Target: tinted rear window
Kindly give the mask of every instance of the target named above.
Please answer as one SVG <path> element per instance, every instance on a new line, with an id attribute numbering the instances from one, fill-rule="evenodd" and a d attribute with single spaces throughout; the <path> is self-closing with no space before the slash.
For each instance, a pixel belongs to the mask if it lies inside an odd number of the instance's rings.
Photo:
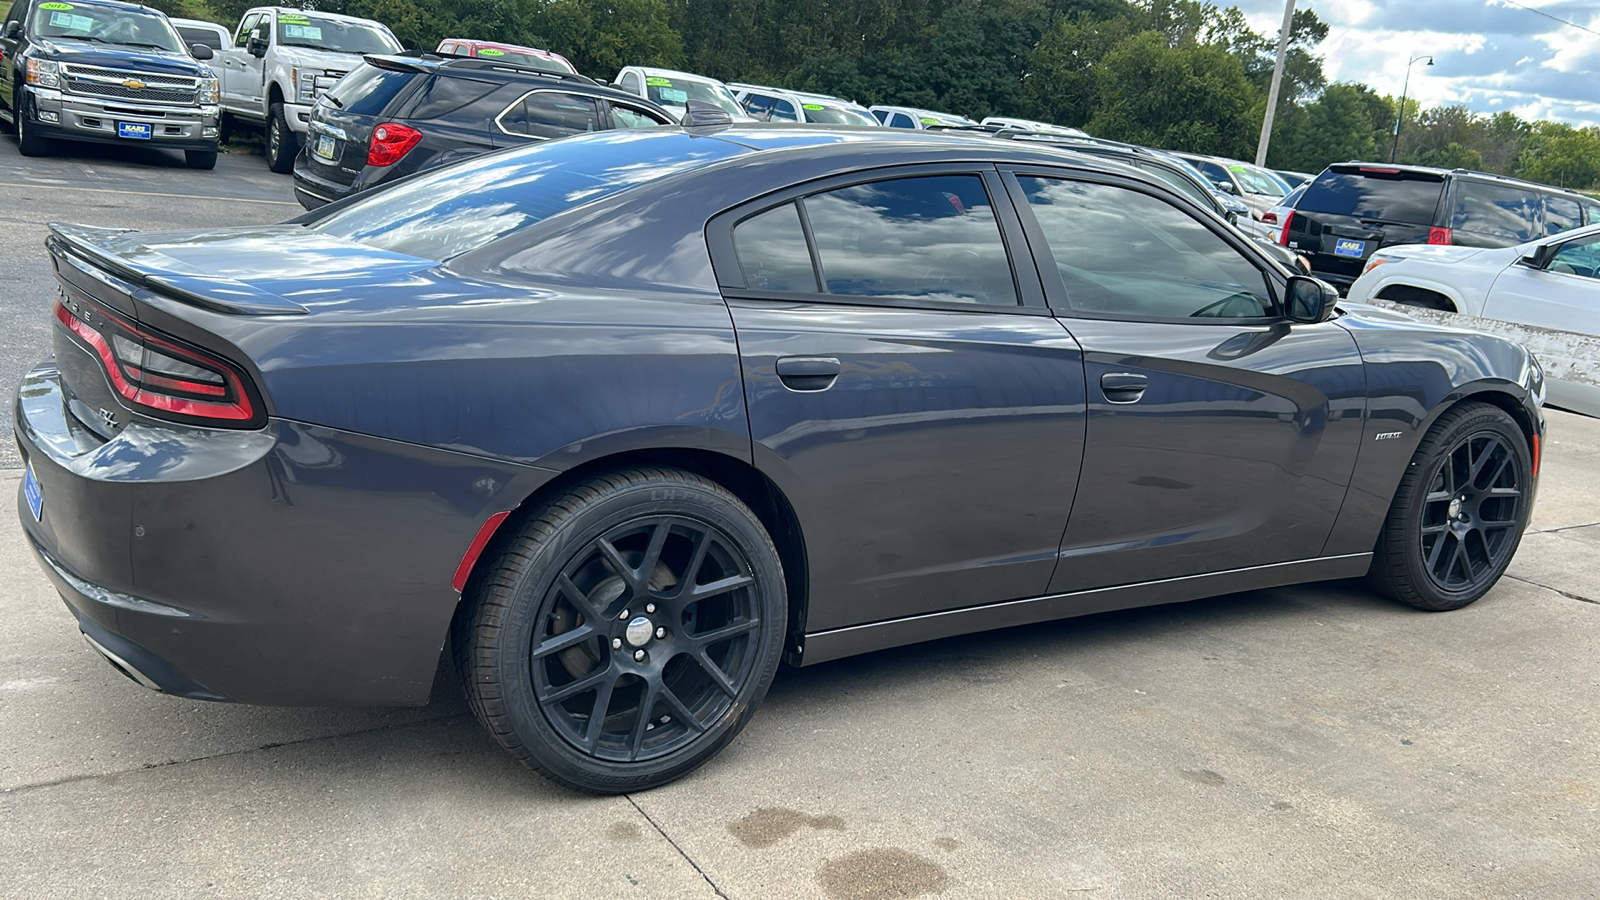
<path id="1" fill-rule="evenodd" d="M 1452 226 L 1456 230 L 1490 237 L 1512 243 L 1520 243 L 1535 238 L 1540 195 L 1532 190 L 1511 186 L 1460 179 L 1456 183 L 1454 212 Z"/>
<path id="2" fill-rule="evenodd" d="M 1442 177 L 1416 173 L 1387 174 L 1328 170 L 1316 179 L 1301 198 L 1298 209 L 1304 212 L 1323 213 L 1400 223 L 1432 225 L 1443 187 Z"/>
<path id="3" fill-rule="evenodd" d="M 631 188 L 750 151 L 728 141 L 699 139 L 680 132 L 650 129 L 628 129 L 538 144 L 527 148 L 483 156 L 412 179 L 357 202 L 309 226 L 316 231 L 424 259 L 445 260 L 477 248 L 557 214 Z"/>
<path id="4" fill-rule="evenodd" d="M 219 33 L 210 29 L 185 26 L 175 26 L 180 36 L 187 45 L 194 45 L 198 44 L 206 46 L 216 51 L 223 49 L 223 39 Z"/>
<path id="5" fill-rule="evenodd" d="M 437 118 L 453 112 L 483 97 L 500 86 L 499 83 L 474 80 L 455 76 L 434 75 L 408 102 L 409 111 L 404 114 L 406 118 L 421 120 Z"/>
<path id="6" fill-rule="evenodd" d="M 388 105 L 418 73 L 385 70 L 363 63 L 338 81 L 327 94 L 337 101 L 333 105 L 347 113 L 376 116 L 381 114 Z"/>

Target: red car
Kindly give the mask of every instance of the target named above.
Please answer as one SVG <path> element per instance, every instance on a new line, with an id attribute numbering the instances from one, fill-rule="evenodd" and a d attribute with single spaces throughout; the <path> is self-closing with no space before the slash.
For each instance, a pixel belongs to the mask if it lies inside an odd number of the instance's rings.
<path id="1" fill-rule="evenodd" d="M 440 54 L 491 59 L 536 69 L 567 74 L 577 74 L 575 67 L 564 57 L 550 51 L 514 45 L 483 41 L 447 38 L 441 41 L 436 50 Z"/>

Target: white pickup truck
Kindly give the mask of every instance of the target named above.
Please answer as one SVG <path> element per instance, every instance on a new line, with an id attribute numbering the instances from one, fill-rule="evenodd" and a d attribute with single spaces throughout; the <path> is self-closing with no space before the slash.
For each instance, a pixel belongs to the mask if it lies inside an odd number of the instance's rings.
<path id="1" fill-rule="evenodd" d="M 367 54 L 401 52 L 402 46 L 386 26 L 368 19 L 279 7 L 258 7 L 245 12 L 234 34 L 232 46 L 223 50 L 214 66 L 221 78 L 221 104 L 225 129 L 242 122 L 264 129 L 267 161 L 273 172 L 290 173 L 315 101 Z"/>

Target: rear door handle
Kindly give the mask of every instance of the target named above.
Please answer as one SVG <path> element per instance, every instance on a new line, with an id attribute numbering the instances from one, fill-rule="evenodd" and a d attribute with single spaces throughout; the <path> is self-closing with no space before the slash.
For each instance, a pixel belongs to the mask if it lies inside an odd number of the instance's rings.
<path id="1" fill-rule="evenodd" d="M 776 373 L 785 386 L 792 390 L 804 392 L 827 390 L 832 385 L 842 370 L 840 359 L 828 357 L 784 357 L 776 360 Z"/>
<path id="2" fill-rule="evenodd" d="M 1148 380 L 1145 375 L 1133 373 L 1106 373 L 1101 376 L 1100 382 L 1104 396 L 1109 402 L 1123 404 L 1136 402 L 1141 398 L 1148 385 Z"/>

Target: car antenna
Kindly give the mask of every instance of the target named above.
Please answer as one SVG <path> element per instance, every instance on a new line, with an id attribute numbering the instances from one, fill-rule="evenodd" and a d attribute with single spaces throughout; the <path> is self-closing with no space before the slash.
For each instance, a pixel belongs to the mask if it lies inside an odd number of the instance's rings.
<path id="1" fill-rule="evenodd" d="M 705 128 L 732 125 L 731 115 L 724 109 L 712 103 L 696 100 L 687 100 L 685 106 L 685 112 L 679 123 L 685 129 Z"/>

